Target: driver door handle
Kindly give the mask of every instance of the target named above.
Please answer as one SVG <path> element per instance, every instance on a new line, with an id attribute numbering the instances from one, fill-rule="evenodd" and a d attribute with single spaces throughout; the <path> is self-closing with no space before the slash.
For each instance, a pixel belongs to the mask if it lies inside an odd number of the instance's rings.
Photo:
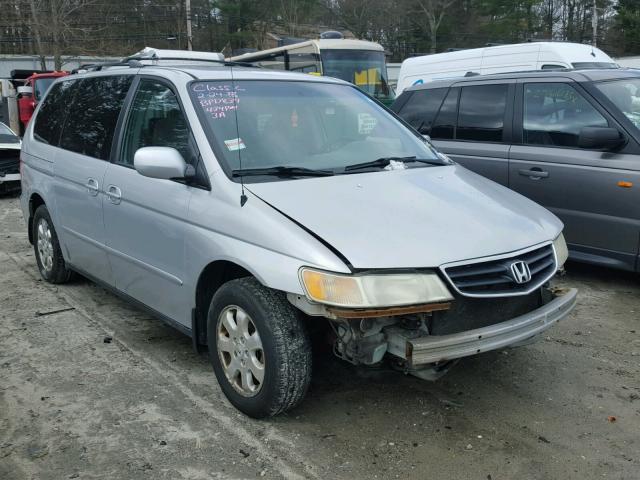
<path id="1" fill-rule="evenodd" d="M 549 176 L 549 172 L 543 170 L 536 167 L 535 167 L 531 169 L 521 169 L 519 170 L 519 174 L 523 176 L 526 176 L 533 179 L 548 178 Z"/>
<path id="2" fill-rule="evenodd" d="M 88 178 L 87 182 L 85 185 L 88 193 L 93 196 L 97 196 L 99 192 L 99 186 L 98 181 L 92 178 Z"/>
<path id="3" fill-rule="evenodd" d="M 105 193 L 111 202 L 111 203 L 116 204 L 120 204 L 122 197 L 122 193 L 119 187 L 118 187 L 114 185 L 109 185 Z"/>

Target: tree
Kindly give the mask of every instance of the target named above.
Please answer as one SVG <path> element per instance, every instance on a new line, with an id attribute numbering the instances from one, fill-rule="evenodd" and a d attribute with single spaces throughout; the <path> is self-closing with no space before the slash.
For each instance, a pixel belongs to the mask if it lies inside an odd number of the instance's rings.
<path id="1" fill-rule="evenodd" d="M 430 39 L 430 52 L 435 53 L 437 49 L 437 34 L 441 24 L 448 10 L 457 0 L 415 0 L 420 11 L 424 14 L 427 19 Z"/>

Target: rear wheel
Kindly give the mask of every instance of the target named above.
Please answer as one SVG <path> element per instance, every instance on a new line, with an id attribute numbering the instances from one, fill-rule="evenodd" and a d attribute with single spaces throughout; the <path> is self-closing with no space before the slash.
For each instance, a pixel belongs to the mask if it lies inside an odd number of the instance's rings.
<path id="1" fill-rule="evenodd" d="M 231 403 L 242 412 L 254 418 L 261 418 L 278 414 L 295 407 L 303 398 L 307 391 L 311 376 L 311 346 L 301 313 L 290 304 L 283 293 L 266 288 L 251 277 L 233 280 L 224 284 L 214 295 L 209 309 L 207 330 L 210 360 L 221 388 Z"/>
<path id="2" fill-rule="evenodd" d="M 48 210 L 45 205 L 41 205 L 36 209 L 33 219 L 33 232 L 34 250 L 37 263 L 42 278 L 51 283 L 58 284 L 67 282 L 73 277 L 73 272 L 67 268 L 62 254 L 57 235 L 49 214 Z"/>

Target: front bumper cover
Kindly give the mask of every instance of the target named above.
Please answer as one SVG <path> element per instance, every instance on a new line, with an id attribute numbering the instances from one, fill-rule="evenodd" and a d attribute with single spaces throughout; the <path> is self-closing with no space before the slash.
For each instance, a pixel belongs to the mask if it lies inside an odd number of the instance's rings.
<path id="1" fill-rule="evenodd" d="M 577 295 L 577 289 L 566 289 L 555 292 L 556 297 L 550 302 L 535 310 L 507 321 L 485 327 L 454 334 L 426 336 L 411 338 L 402 334 L 400 329 L 392 328 L 387 330 L 388 352 L 395 355 L 406 359 L 409 366 L 416 366 L 448 361 L 489 351 L 523 343 L 546 330 L 563 318 L 573 309 L 576 303 Z"/>

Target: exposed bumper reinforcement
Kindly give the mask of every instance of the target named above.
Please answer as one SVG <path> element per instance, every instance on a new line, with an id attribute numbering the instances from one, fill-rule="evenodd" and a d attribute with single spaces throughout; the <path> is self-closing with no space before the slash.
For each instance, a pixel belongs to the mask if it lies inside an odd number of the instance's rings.
<path id="1" fill-rule="evenodd" d="M 417 338 L 402 337 L 397 331 L 389 332 L 389 337 L 390 352 L 406 359 L 410 366 L 415 366 L 452 360 L 521 343 L 541 333 L 563 318 L 572 310 L 576 303 L 577 289 L 569 289 L 557 294 L 556 298 L 547 304 L 533 311 L 510 320 L 490 326 L 455 334 L 436 336 L 425 336 Z M 404 346 L 405 352 L 398 351 L 400 346 Z"/>

